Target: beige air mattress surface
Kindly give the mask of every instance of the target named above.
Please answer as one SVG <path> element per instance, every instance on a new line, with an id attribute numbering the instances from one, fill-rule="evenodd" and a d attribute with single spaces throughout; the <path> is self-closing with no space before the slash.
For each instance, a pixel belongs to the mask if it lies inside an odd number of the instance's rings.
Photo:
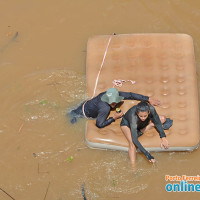
<path id="1" fill-rule="evenodd" d="M 197 83 L 193 42 L 191 36 L 184 34 L 120 34 L 112 37 L 100 76 L 96 92 L 96 95 L 104 91 L 113 86 L 113 80 L 118 79 L 137 81 L 134 85 L 129 82 L 125 82 L 122 87 L 116 87 L 119 91 L 139 93 L 159 100 L 163 103 L 161 107 L 155 107 L 158 113 L 174 120 L 173 126 L 168 130 L 164 131 L 170 144 L 168 151 L 190 151 L 198 147 L 199 139 L 199 121 Z M 121 150 L 128 150 L 128 143 L 120 128 L 121 119 L 118 119 L 110 125 L 101 129 L 97 128 L 95 124 L 96 120 L 88 120 L 87 122 L 85 139 L 88 146 L 94 148 Z M 100 68 L 110 35 L 94 36 L 89 39 L 87 49 L 87 92 L 88 98 L 92 96 L 97 75 Z M 141 136 L 139 140 L 146 149 L 150 151 L 165 151 L 159 147 L 161 141 L 158 133 L 154 128 Z M 134 100 L 125 100 L 120 109 L 125 112 L 139 101 Z M 114 110 L 109 114 L 113 117 Z"/>

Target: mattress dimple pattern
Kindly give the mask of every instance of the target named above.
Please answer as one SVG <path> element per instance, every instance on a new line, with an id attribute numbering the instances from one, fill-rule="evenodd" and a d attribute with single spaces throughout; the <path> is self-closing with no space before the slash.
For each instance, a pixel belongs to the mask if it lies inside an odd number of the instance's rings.
<path id="1" fill-rule="evenodd" d="M 131 34 L 129 35 L 117 35 L 112 38 L 99 80 L 96 94 L 106 90 L 113 86 L 111 82 L 115 79 L 132 80 L 137 82 L 133 85 L 129 82 L 125 82 L 119 90 L 138 93 L 161 100 L 162 106 L 156 107 L 157 113 L 173 119 L 175 124 L 166 132 L 171 148 L 176 147 L 186 148 L 191 147 L 192 148 L 197 146 L 199 141 L 199 125 L 198 98 L 193 44 L 191 36 L 183 34 Z M 120 146 L 127 147 L 128 144 L 120 129 L 120 120 L 103 129 L 98 129 L 95 125 L 95 120 L 90 120 L 87 124 L 86 140 L 89 145 L 98 145 L 93 147 L 101 148 L 101 144 L 112 145 Z M 109 36 L 98 36 L 88 40 L 87 61 L 87 88 L 88 96 L 91 96 L 94 88 L 94 83 L 102 60 Z M 159 136 L 155 129 L 143 134 L 140 140 L 143 145 L 151 150 L 151 147 L 159 147 L 160 143 Z M 120 108 L 125 112 L 131 107 L 139 102 L 138 101 L 126 100 Z M 111 111 L 111 116 L 114 114 Z"/>

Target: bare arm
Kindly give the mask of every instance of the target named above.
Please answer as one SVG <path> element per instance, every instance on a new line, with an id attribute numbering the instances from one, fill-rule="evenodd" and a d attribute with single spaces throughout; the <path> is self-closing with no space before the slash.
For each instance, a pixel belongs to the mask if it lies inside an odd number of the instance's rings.
<path id="1" fill-rule="evenodd" d="M 146 156 L 149 161 L 150 161 L 155 158 L 152 156 L 151 155 L 142 145 L 139 141 L 138 138 L 138 133 L 136 121 L 136 117 L 132 115 L 131 118 L 131 120 L 129 121 L 131 129 L 131 134 L 133 143 L 137 146 L 142 153 Z M 130 115 L 129 116 L 130 118 Z"/>

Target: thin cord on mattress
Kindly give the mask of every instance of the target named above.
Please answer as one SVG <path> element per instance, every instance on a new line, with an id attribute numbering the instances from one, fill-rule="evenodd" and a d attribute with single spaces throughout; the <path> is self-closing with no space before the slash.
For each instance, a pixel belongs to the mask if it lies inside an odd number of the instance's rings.
<path id="1" fill-rule="evenodd" d="M 99 78 L 103 65 L 107 54 L 108 48 L 110 44 L 112 38 L 114 34 L 112 34 L 109 39 L 106 49 L 104 55 L 101 65 L 100 69 L 97 76 L 95 85 L 93 95 L 91 98 L 93 98 L 95 96 L 96 90 L 98 83 Z"/>
<path id="2" fill-rule="evenodd" d="M 91 98 L 90 99 L 91 99 L 95 96 L 96 90 L 98 83 L 99 78 L 103 65 L 107 54 L 108 48 L 110 44 L 111 40 L 114 34 L 115 35 L 117 34 L 113 33 L 109 38 L 109 40 L 105 51 L 103 59 L 101 65 L 100 69 L 97 76 L 95 85 L 93 94 Z M 87 117 L 84 111 L 84 107 L 87 102 L 89 99 L 88 100 L 83 104 L 82 109 L 82 111 L 84 115 L 84 117 L 86 117 L 87 119 Z"/>

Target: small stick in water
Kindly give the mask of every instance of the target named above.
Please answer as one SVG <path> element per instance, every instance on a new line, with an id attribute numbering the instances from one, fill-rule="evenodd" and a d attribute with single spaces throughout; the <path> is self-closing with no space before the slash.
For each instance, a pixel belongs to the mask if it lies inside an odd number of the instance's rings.
<path id="1" fill-rule="evenodd" d="M 85 191 L 84 184 L 85 186 L 84 182 L 81 187 L 82 191 L 82 195 L 84 200 L 87 200 L 85 195 Z"/>
<path id="2" fill-rule="evenodd" d="M 18 133 L 20 133 L 24 125 L 24 124 L 23 122 L 18 131 Z"/>
<path id="3" fill-rule="evenodd" d="M 46 193 L 44 199 L 45 200 L 49 189 L 50 183 L 50 181 L 46 190 Z"/>
<path id="4" fill-rule="evenodd" d="M 14 198 L 1 188 L 0 189 L 1 190 L 12 199 L 15 200 Z"/>

